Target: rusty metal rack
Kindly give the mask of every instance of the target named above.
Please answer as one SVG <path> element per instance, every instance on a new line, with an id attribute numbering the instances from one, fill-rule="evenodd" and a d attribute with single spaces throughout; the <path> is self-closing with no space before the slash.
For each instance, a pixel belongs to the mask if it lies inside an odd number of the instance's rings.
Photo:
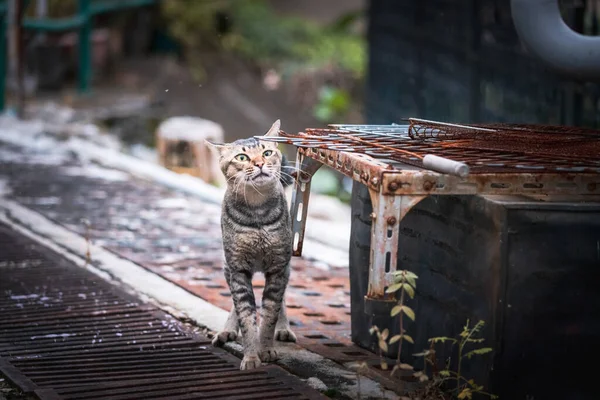
<path id="1" fill-rule="evenodd" d="M 399 233 L 397 227 L 409 210 L 429 195 L 478 195 L 573 196 L 600 195 L 600 131 L 576 128 L 530 125 L 489 124 L 485 125 L 460 125 L 410 118 L 406 125 L 330 125 L 330 129 L 308 129 L 304 132 L 292 134 L 281 131 L 278 137 L 256 136 L 260 139 L 290 144 L 297 147 L 297 177 L 291 209 L 294 238 L 294 255 L 301 255 L 310 192 L 311 178 L 322 165 L 326 165 L 367 186 L 373 205 L 369 282 L 366 302 L 386 300 L 385 288 L 393 281 L 392 266 L 396 266 Z"/>

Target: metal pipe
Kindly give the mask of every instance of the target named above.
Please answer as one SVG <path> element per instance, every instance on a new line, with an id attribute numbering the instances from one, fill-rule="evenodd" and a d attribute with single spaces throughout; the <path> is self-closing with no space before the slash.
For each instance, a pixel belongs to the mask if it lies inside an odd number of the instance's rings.
<path id="1" fill-rule="evenodd" d="M 467 177 L 469 174 L 469 168 L 467 164 L 459 162 L 442 157 L 437 156 L 430 154 L 426 154 L 423 159 L 423 165 L 427 168 L 436 171 L 457 176 L 463 178 Z"/>
<path id="2" fill-rule="evenodd" d="M 26 65 L 25 54 L 24 31 L 22 24 L 26 6 L 25 4 L 25 0 L 16 0 L 15 31 L 15 39 L 17 58 L 17 68 L 16 72 L 17 80 L 17 114 L 18 118 L 23 119 L 25 115 L 25 101 L 26 96 L 25 89 L 25 71 Z"/>
<path id="3" fill-rule="evenodd" d="M 550 67 L 558 72 L 580 80 L 596 81 L 600 80 L 600 37 L 582 35 L 572 30 L 564 21 L 561 15 L 558 0 L 511 0 L 511 11 L 515 27 L 520 38 L 528 49 Z"/>
<path id="4" fill-rule="evenodd" d="M 78 16 L 85 20 L 80 28 L 78 37 L 79 39 L 78 43 L 79 77 L 78 75 L 79 85 L 78 83 L 80 93 L 88 93 L 90 89 L 92 78 L 92 28 L 93 18 L 91 14 L 91 4 L 90 0 L 79 0 L 78 5 Z"/>

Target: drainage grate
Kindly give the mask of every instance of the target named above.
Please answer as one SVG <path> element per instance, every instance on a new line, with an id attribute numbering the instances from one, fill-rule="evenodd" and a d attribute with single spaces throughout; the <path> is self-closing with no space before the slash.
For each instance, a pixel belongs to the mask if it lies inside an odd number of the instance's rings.
<path id="1" fill-rule="evenodd" d="M 241 399 L 320 399 L 324 397 L 278 367 L 272 365 L 250 371 L 239 371 L 239 359 L 220 349 L 211 347 L 207 338 L 194 332 L 167 314 L 151 306 L 139 304 L 137 300 L 87 271 L 0 225 L 0 332 L 0 371 L 27 393 L 34 393 L 41 399 Z"/>

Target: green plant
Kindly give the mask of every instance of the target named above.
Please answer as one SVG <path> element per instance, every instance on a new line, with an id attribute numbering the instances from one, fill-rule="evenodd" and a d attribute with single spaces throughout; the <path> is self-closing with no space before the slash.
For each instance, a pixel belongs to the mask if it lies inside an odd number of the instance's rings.
<path id="1" fill-rule="evenodd" d="M 421 382 L 430 382 L 419 391 L 418 397 L 426 400 L 447 398 L 443 389 L 447 387 L 449 383 L 454 383 L 448 394 L 460 400 L 466 399 L 471 400 L 476 393 L 495 399 L 498 397 L 485 391 L 482 385 L 478 385 L 473 379 L 467 379 L 463 374 L 463 360 L 469 360 L 475 356 L 480 356 L 492 352 L 492 347 L 476 347 L 476 345 L 483 343 L 484 339 L 477 336 L 485 325 L 484 321 L 480 321 L 471 327 L 468 319 L 458 338 L 444 337 L 435 337 L 428 340 L 429 349 L 413 355 L 419 357 L 423 357 L 424 363 L 423 370 L 413 372 L 413 376 Z M 412 299 L 415 295 L 417 275 L 407 270 L 393 271 L 394 283 L 386 289 L 386 294 L 399 293 L 396 304 L 391 311 L 391 317 L 399 316 L 399 333 L 388 339 L 389 333 L 388 328 L 381 331 L 376 325 L 370 329 L 370 333 L 377 335 L 380 360 L 382 370 L 388 370 L 388 365 L 384 355 L 388 350 L 389 345 L 398 342 L 397 360 L 391 372 L 391 376 L 399 370 L 414 371 L 414 366 L 400 362 L 403 341 L 414 344 L 413 338 L 407 334 L 404 328 L 404 316 L 415 322 L 415 312 L 405 304 L 407 295 Z M 435 345 L 451 343 L 451 353 L 456 347 L 457 367 L 455 372 L 450 368 L 451 358 L 447 362 L 444 370 L 438 371 Z M 431 380 L 428 373 L 428 365 L 431 369 Z M 366 368 L 365 364 L 360 368 Z"/>
<path id="2" fill-rule="evenodd" d="M 371 334 L 375 334 L 377 335 L 380 360 L 380 365 L 382 370 L 388 370 L 388 365 L 384 353 L 387 353 L 388 349 L 387 339 L 389 335 L 389 330 L 385 328 L 382 333 L 377 326 L 372 326 L 369 331 Z"/>
<path id="3" fill-rule="evenodd" d="M 415 314 L 413 310 L 405 304 L 406 295 L 414 299 L 417 275 L 409 271 L 403 270 L 393 272 L 394 278 L 394 283 L 386 289 L 386 293 L 391 294 L 399 291 L 400 295 L 396 305 L 392 308 L 391 313 L 392 318 L 399 315 L 399 334 L 395 335 L 388 340 L 389 330 L 385 329 L 381 332 L 377 326 L 373 326 L 369 332 L 377 335 L 380 360 L 382 370 L 388 370 L 388 365 L 384 355 L 388 350 L 388 345 L 398 342 L 398 350 L 396 362 L 390 374 L 393 375 L 400 369 L 405 370 L 413 370 L 413 366 L 401 362 L 401 356 L 402 344 L 404 340 L 410 343 L 414 344 L 413 338 L 405 332 L 403 317 L 405 316 L 415 322 Z M 414 375 L 422 381 L 427 380 L 427 376 L 417 371 Z"/>
<path id="4" fill-rule="evenodd" d="M 411 308 L 404 304 L 407 295 L 412 299 L 415 294 L 417 275 L 407 270 L 393 271 L 394 283 L 387 288 L 386 293 L 395 293 L 400 291 L 400 297 L 397 302 L 397 305 L 392 308 L 391 313 L 392 317 L 399 315 L 399 334 L 394 336 L 390 340 L 390 344 L 398 342 L 397 362 L 392 371 L 392 375 L 399 369 L 413 370 L 411 365 L 401 363 L 400 357 L 402 348 L 403 340 L 414 344 L 413 338 L 405 333 L 404 324 L 404 316 L 408 317 L 410 320 L 415 321 L 415 313 Z"/>
<path id="5" fill-rule="evenodd" d="M 472 349 L 467 351 L 466 347 L 483 343 L 485 339 L 475 337 L 486 324 L 481 320 L 471 327 L 468 319 L 458 338 L 444 337 L 436 337 L 429 339 L 430 349 L 413 355 L 423 357 L 425 366 L 429 363 L 434 369 L 436 364 L 435 350 L 434 348 L 435 344 L 451 343 L 451 352 L 457 345 L 457 367 L 456 372 L 450 369 L 450 358 L 448 361 L 445 369 L 434 373 L 432 384 L 439 387 L 453 381 L 455 385 L 451 392 L 458 399 L 472 399 L 474 394 L 479 394 L 487 396 L 494 400 L 498 397 L 485 391 L 483 386 L 479 385 L 472 379 L 465 378 L 462 373 L 462 364 L 464 359 L 468 360 L 477 355 L 484 355 L 493 351 L 491 347 L 481 347 Z"/>

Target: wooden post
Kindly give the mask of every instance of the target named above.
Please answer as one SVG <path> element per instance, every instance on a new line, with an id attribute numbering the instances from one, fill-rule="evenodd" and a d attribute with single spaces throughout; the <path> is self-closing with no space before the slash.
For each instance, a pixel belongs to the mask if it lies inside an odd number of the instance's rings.
<path id="1" fill-rule="evenodd" d="M 162 122 L 157 128 L 156 134 L 159 159 L 161 165 L 175 172 L 195 176 L 207 182 L 222 186 L 226 184 L 218 164 L 218 160 L 205 143 L 205 139 L 215 142 L 222 142 L 224 137 L 223 129 L 219 124 L 205 119 L 189 117 L 172 117 Z"/>

